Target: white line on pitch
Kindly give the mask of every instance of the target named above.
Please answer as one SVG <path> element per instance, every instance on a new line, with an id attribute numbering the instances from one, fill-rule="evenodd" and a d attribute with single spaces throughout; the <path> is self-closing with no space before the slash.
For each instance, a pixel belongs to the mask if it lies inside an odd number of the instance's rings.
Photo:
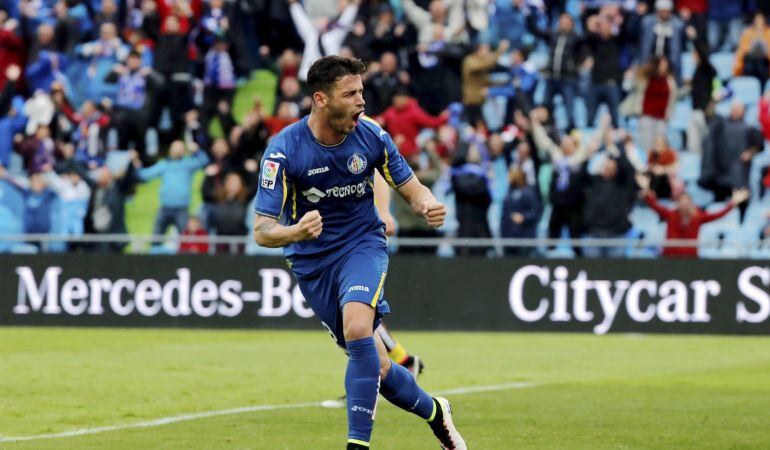
<path id="1" fill-rule="evenodd" d="M 322 402 L 308 402 L 295 404 L 271 405 L 258 405 L 222 410 L 177 415 L 137 423 L 78 429 L 64 432 L 14 437 L 8 437 L 0 436 L 0 442 L 11 442 L 61 438 L 87 435 L 120 430 L 155 427 L 180 422 L 218 416 L 240 414 L 253 412 L 320 407 Z M 466 387 L 442 391 L 433 392 L 434 395 L 462 395 L 481 392 L 488 392 L 535 387 L 540 383 L 526 382 L 515 382 L 506 384 Z"/>

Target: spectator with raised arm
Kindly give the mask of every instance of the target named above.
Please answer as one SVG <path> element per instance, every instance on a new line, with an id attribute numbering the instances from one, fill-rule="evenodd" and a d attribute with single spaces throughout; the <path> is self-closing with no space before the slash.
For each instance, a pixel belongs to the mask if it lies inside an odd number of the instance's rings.
<path id="1" fill-rule="evenodd" d="M 352 27 L 359 9 L 359 0 L 350 0 L 345 3 L 344 9 L 340 12 L 339 19 L 335 21 L 331 21 L 325 17 L 319 18 L 316 24 L 311 20 L 301 3 L 296 0 L 288 0 L 290 13 L 295 26 L 305 45 L 298 76 L 301 81 L 306 81 L 309 68 L 312 63 L 324 56 L 339 54 L 346 36 Z"/>
<path id="2" fill-rule="evenodd" d="M 468 42 L 468 37 L 465 27 L 466 18 L 463 9 L 463 2 L 458 0 L 430 0 L 427 11 L 418 5 L 412 0 L 403 0 L 402 5 L 407 18 L 417 30 L 418 34 L 417 40 L 418 44 L 428 44 L 435 40 L 436 35 L 440 34 L 444 41 L 451 43 L 457 43 L 462 44 Z"/>
<path id="3" fill-rule="evenodd" d="M 646 202 L 666 223 L 666 240 L 698 240 L 700 227 L 704 224 L 721 218 L 728 214 L 734 207 L 747 201 L 749 197 L 748 189 L 738 189 L 733 192 L 728 203 L 720 210 L 714 213 L 708 213 L 703 211 L 694 204 L 689 194 L 685 192 L 680 193 L 676 200 L 676 207 L 672 209 L 664 207 L 659 203 L 650 187 L 649 178 L 639 174 L 636 178 L 638 184 L 641 189 L 641 193 Z M 666 246 L 661 253 L 665 257 L 696 258 L 698 254 L 696 246 Z"/>
<path id="4" fill-rule="evenodd" d="M 760 13 L 755 13 L 752 24 L 743 31 L 738 47 L 735 54 L 734 75 L 739 76 L 749 76 L 757 78 L 760 84 L 760 95 L 764 92 L 765 87 L 770 76 L 770 27 L 768 27 L 766 17 Z"/>
<path id="5" fill-rule="evenodd" d="M 415 140 L 422 129 L 428 128 L 435 129 L 448 121 L 448 111 L 437 117 L 431 116 L 422 109 L 415 100 L 408 95 L 407 87 L 399 87 L 393 96 L 392 105 L 384 111 L 379 120 L 392 137 L 401 154 L 407 158 L 420 150 Z"/>
<path id="6" fill-rule="evenodd" d="M 188 211 L 190 205 L 193 175 L 199 170 L 203 169 L 209 161 L 208 156 L 194 143 L 187 142 L 190 148 L 190 155 L 186 156 L 185 142 L 178 140 L 172 143 L 169 149 L 169 157 L 156 163 L 152 167 L 140 168 L 140 157 L 135 151 L 133 155 L 134 165 L 138 168 L 137 175 L 139 180 L 145 182 L 157 178 L 161 178 L 160 197 L 160 208 L 157 214 L 153 234 L 158 235 L 164 234 L 170 225 L 174 225 L 180 233 L 187 225 Z"/>

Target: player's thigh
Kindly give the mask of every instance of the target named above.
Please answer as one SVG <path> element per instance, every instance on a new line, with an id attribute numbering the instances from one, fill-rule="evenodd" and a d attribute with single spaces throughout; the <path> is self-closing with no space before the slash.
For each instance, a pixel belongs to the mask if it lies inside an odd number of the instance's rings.
<path id="1" fill-rule="evenodd" d="M 328 332 L 334 340 L 337 345 L 343 349 L 346 349 L 343 328 L 343 324 L 341 311 L 338 304 L 338 296 L 336 287 L 330 270 L 316 277 L 305 279 L 298 279 L 298 285 L 306 301 L 320 321 L 322 325 Z"/>
<path id="2" fill-rule="evenodd" d="M 357 250 L 350 254 L 342 264 L 338 276 L 338 292 L 341 309 L 347 302 L 355 302 L 367 304 L 374 309 L 382 300 L 384 293 L 384 286 L 388 265 L 387 248 L 376 247 L 371 249 Z"/>

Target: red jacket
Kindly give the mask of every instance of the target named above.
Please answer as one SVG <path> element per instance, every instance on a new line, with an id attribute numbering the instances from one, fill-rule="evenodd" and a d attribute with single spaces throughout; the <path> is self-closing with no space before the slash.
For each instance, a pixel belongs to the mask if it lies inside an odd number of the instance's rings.
<path id="1" fill-rule="evenodd" d="M 194 233 L 193 233 L 186 229 L 183 232 L 181 236 L 181 242 L 179 246 L 178 252 L 186 254 L 207 254 L 209 250 L 209 244 L 203 241 L 197 242 L 192 242 L 184 237 L 190 237 L 188 236 L 203 237 L 209 235 L 205 230 L 201 229 Z"/>
<path id="2" fill-rule="evenodd" d="M 694 14 L 705 14 L 708 10 L 708 0 L 676 0 L 676 9 L 681 12 L 683 9 L 687 9 Z"/>
<path id="3" fill-rule="evenodd" d="M 410 99 L 403 109 L 398 109 L 392 105 L 384 111 L 380 117 L 383 123 L 385 128 L 390 134 L 394 141 L 398 142 L 398 136 L 402 136 L 404 140 L 399 149 L 400 153 L 406 157 L 411 155 L 419 151 L 416 141 L 416 138 L 422 129 L 427 128 L 435 129 L 447 122 L 448 118 L 448 114 L 443 114 L 437 117 L 433 117 L 426 112 L 418 105 L 416 100 Z"/>
<path id="4" fill-rule="evenodd" d="M 23 40 L 14 33 L 10 31 L 0 29 L 0 92 L 4 89 L 6 81 L 6 69 L 12 65 L 17 65 L 23 70 L 25 66 L 26 52 L 26 48 Z M 21 89 L 24 82 L 24 75 L 23 71 L 16 85 L 17 90 Z"/>
<path id="5" fill-rule="evenodd" d="M 666 208 L 657 202 L 653 194 L 648 194 L 645 198 L 646 203 L 667 223 L 666 238 L 670 240 L 675 239 L 698 239 L 700 227 L 704 224 L 718 219 L 728 214 L 732 210 L 733 205 L 729 204 L 723 209 L 715 213 L 707 213 L 697 208 L 694 214 L 688 223 L 684 223 L 681 215 L 678 210 Z M 697 248 L 693 246 L 687 246 L 685 247 L 665 247 L 662 253 L 664 257 L 680 257 L 693 258 L 697 257 Z"/>

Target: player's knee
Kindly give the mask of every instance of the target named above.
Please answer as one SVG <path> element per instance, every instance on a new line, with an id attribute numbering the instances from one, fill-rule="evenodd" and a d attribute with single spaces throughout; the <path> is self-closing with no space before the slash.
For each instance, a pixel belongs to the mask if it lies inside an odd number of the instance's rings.
<path id="1" fill-rule="evenodd" d="M 383 356 L 384 355 L 379 355 L 380 369 L 380 379 L 384 379 L 390 370 L 391 364 L 392 364 L 390 359 L 387 355 Z"/>
<path id="2" fill-rule="evenodd" d="M 344 333 L 346 341 L 352 341 L 362 339 L 373 336 L 372 324 L 358 321 L 353 321 L 344 325 Z"/>

